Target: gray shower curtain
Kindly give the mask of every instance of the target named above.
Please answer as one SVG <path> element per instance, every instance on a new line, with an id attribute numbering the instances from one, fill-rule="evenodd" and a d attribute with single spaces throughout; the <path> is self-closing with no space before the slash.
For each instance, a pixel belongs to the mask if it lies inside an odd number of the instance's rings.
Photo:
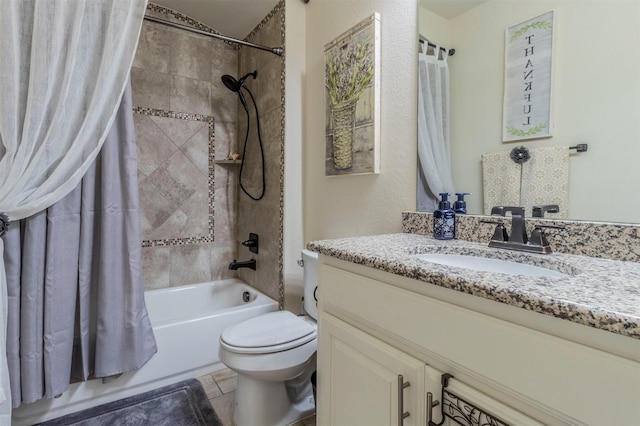
<path id="1" fill-rule="evenodd" d="M 13 406 L 53 397 L 66 391 L 71 381 L 115 375 L 140 368 L 157 350 L 144 299 L 139 218 L 136 151 L 131 100 L 131 89 L 129 83 L 113 124 L 100 154 L 77 188 L 63 199 L 46 210 L 26 219 L 12 223 L 4 238 L 5 246 L 4 256 L 7 274 L 8 310 L 7 350 Z"/>

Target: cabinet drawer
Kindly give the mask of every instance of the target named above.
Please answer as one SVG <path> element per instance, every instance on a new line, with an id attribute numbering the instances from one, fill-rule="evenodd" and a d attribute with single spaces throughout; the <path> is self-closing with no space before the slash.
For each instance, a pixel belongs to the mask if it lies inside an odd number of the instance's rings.
<path id="1" fill-rule="evenodd" d="M 425 356 L 423 360 L 427 363 L 434 359 L 472 375 L 492 387 L 569 424 L 606 424 L 629 425 L 637 424 L 640 414 L 640 365 L 633 361 L 568 341 L 412 292 L 366 277 L 321 263 L 320 272 L 320 308 L 352 321 L 364 330 L 374 331 L 388 337 L 390 342 L 417 350 Z"/>

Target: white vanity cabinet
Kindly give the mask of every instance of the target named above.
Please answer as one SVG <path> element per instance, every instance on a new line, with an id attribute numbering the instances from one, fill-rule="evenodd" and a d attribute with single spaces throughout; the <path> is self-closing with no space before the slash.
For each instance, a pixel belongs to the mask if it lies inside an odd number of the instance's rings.
<path id="1" fill-rule="evenodd" d="M 319 387 L 320 399 L 330 401 L 323 412 L 323 418 L 318 424 L 353 426 L 353 425 L 384 426 L 401 424 L 406 425 L 424 425 L 425 363 L 353 327 L 329 314 L 323 314 L 321 320 L 322 333 L 320 345 L 326 351 L 320 367 L 321 381 L 327 385 Z"/>
<path id="2" fill-rule="evenodd" d="M 578 425 L 627 426 L 640 425 L 640 341 L 491 301 L 321 255 L 319 269 L 319 294 L 318 391 L 317 425 L 427 424 L 427 393 L 431 393 L 434 400 L 442 400 L 440 383 L 442 372 L 453 375 L 447 388 L 468 402 L 489 412 L 508 425 Z M 398 374 L 411 384 L 399 395 Z M 433 421 L 439 421 L 441 406 L 432 409 Z M 398 412 L 408 412 L 409 416 L 399 423 Z"/>

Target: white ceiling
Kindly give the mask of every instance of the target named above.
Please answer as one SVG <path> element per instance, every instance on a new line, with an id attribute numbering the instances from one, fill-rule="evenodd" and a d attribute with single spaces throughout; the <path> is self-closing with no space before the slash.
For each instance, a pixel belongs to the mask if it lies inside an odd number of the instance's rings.
<path id="1" fill-rule="evenodd" d="M 280 0 L 149 0 L 152 3 L 172 9 L 190 17 L 210 27 L 221 34 L 235 38 L 244 39 L 262 20 L 275 6 Z"/>
<path id="2" fill-rule="evenodd" d="M 420 0 L 420 6 L 446 19 L 451 19 L 479 5 L 488 1 L 489 0 Z"/>

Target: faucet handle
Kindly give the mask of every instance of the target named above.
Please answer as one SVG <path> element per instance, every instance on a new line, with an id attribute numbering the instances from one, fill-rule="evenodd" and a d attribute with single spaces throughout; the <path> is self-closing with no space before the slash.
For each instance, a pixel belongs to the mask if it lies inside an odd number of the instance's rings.
<path id="1" fill-rule="evenodd" d="M 539 246 L 548 247 L 549 243 L 544 232 L 544 228 L 560 229 L 564 229 L 564 226 L 554 225 L 535 225 L 534 229 L 531 233 L 530 241 L 530 245 L 534 245 Z"/>
<path id="2" fill-rule="evenodd" d="M 509 240 L 508 234 L 504 225 L 503 221 L 481 220 L 481 223 L 493 224 L 497 225 L 491 238 L 492 241 L 498 241 L 505 242 Z"/>

